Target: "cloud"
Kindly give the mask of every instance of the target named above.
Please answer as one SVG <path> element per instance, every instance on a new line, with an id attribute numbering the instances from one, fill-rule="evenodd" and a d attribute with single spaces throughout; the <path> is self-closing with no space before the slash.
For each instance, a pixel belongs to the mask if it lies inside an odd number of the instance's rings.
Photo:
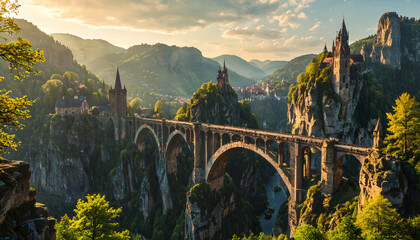
<path id="1" fill-rule="evenodd" d="M 370 27 L 372 28 L 367 28 L 366 31 L 370 32 L 374 31 L 372 32 L 375 32 L 377 31 L 377 27 Z"/>
<path id="2" fill-rule="evenodd" d="M 316 22 L 310 29 L 309 27 L 309 31 L 315 31 L 319 29 L 320 27 L 321 22 L 320 21 Z"/>
<path id="3" fill-rule="evenodd" d="M 278 21 L 279 22 L 279 26 L 284 26 L 282 27 L 288 26 L 292 28 L 297 28 L 301 25 L 300 24 L 298 21 L 299 19 L 303 19 L 307 18 L 306 14 L 302 13 L 301 13 L 298 15 L 294 13 L 290 10 L 289 10 L 284 13 L 278 16 L 274 16 L 273 19 Z"/>
<path id="4" fill-rule="evenodd" d="M 276 39 L 280 38 L 282 32 L 284 32 L 284 29 L 280 30 L 274 29 L 268 29 L 263 26 L 265 25 L 262 25 L 255 28 L 251 27 L 245 27 L 243 28 L 237 27 L 233 29 L 226 30 L 223 34 L 223 37 L 228 38 L 236 38 L 241 39 L 245 38 L 254 37 L 262 39 Z"/>
<path id="5" fill-rule="evenodd" d="M 254 46 L 249 47 L 244 49 L 244 51 L 252 53 L 288 53 L 305 52 L 307 53 L 312 51 L 316 52 L 321 50 L 323 45 L 323 40 L 311 36 L 305 37 L 298 37 L 295 35 L 283 41 L 278 40 L 272 41 L 264 41 Z"/>
<path id="6" fill-rule="evenodd" d="M 202 28 L 215 23 L 224 25 L 238 22 L 242 20 L 250 20 L 266 16 L 272 14 L 279 8 L 280 4 L 277 0 L 262 0 L 258 1 L 252 0 L 145 0 L 103 0 L 97 1 L 75 0 L 29 0 L 33 6 L 45 7 L 50 9 L 52 15 L 58 18 L 72 20 L 87 25 L 99 27 L 114 27 L 165 32 L 174 32 Z"/>

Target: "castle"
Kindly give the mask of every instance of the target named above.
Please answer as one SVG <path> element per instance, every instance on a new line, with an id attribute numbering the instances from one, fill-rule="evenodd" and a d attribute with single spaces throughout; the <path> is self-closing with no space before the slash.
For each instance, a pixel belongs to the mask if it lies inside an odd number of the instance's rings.
<path id="1" fill-rule="evenodd" d="M 223 92 L 229 86 L 229 79 L 226 66 L 224 61 L 223 68 L 224 69 L 220 69 L 220 65 L 218 71 L 218 75 L 216 76 L 217 80 L 217 84 L 219 91 Z"/>
<path id="2" fill-rule="evenodd" d="M 109 114 L 110 116 L 114 116 L 125 117 L 127 114 L 127 91 L 126 87 L 122 88 L 119 72 L 118 68 L 117 70 L 116 79 L 115 81 L 114 88 L 111 87 L 109 90 L 109 101 L 110 105 Z"/>
<path id="3" fill-rule="evenodd" d="M 335 44 L 333 40 L 332 49 L 333 57 L 325 58 L 323 64 L 327 66 L 331 66 L 332 70 L 332 86 L 336 94 L 340 97 L 342 101 L 351 97 L 350 86 L 352 85 L 350 75 L 350 64 L 358 64 L 363 62 L 363 58 L 360 54 L 354 55 L 350 55 L 350 48 L 348 42 L 349 38 L 349 34 L 346 28 L 344 18 L 340 30 L 337 34 L 335 41 Z M 325 45 L 324 52 L 328 51 L 327 50 Z"/>

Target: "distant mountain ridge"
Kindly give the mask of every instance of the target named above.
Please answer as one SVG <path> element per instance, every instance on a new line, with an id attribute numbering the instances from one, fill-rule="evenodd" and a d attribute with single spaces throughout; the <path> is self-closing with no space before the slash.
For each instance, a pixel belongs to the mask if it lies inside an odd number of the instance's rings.
<path id="1" fill-rule="evenodd" d="M 272 73 L 286 65 L 289 61 L 274 61 L 268 60 L 262 61 L 254 59 L 253 59 L 249 61 L 250 64 L 255 66 L 262 70 L 268 75 L 272 74 Z"/>
<path id="2" fill-rule="evenodd" d="M 281 68 L 271 74 L 265 78 L 262 82 L 270 84 L 270 88 L 275 89 L 278 95 L 286 96 L 288 92 L 290 84 L 297 84 L 297 76 L 301 73 L 305 71 L 306 67 L 310 62 L 316 55 L 314 54 L 308 54 L 297 57 L 293 59 Z"/>
<path id="3" fill-rule="evenodd" d="M 50 35 L 56 40 L 71 49 L 75 57 L 80 64 L 86 64 L 93 59 L 100 56 L 111 53 L 124 52 L 126 51 L 126 49 L 113 45 L 105 40 L 99 39 L 83 39 L 77 36 L 71 34 L 63 33 L 55 33 Z"/>
<path id="4" fill-rule="evenodd" d="M 253 79 L 257 80 L 261 80 L 263 78 L 267 75 L 264 71 L 250 63 L 239 57 L 235 55 L 222 55 L 214 58 L 212 58 L 222 66 L 225 60 L 228 64 L 228 68 L 243 76 Z"/>
<path id="5" fill-rule="evenodd" d="M 147 45 L 149 44 L 143 44 L 130 47 L 126 52 L 118 53 L 111 53 L 98 57 L 86 64 L 88 68 L 99 75 L 99 77 L 109 83 L 113 83 L 117 66 L 119 67 L 122 81 L 126 85 L 128 90 L 137 88 L 168 95 L 189 97 L 204 83 L 211 81 L 215 82 L 219 64 L 215 61 L 211 59 L 203 57 L 201 51 L 192 47 L 184 47 L 170 46 L 163 44 Z M 226 62 L 229 72 L 229 81 L 232 86 L 249 86 L 257 82 L 238 74 L 230 68 L 230 63 Z"/>

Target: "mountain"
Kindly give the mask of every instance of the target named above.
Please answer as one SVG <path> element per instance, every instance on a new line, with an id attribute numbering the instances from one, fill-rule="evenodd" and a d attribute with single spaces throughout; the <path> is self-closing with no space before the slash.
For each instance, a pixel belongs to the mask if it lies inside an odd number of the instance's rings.
<path id="1" fill-rule="evenodd" d="M 108 42 L 104 40 L 100 39 L 83 39 L 77 36 L 69 34 L 61 33 L 50 34 L 53 38 L 71 49 L 75 57 L 80 64 L 85 64 L 94 58 L 103 55 L 111 53 L 123 52 L 127 50 L 123 48 L 115 46 Z"/>
<path id="2" fill-rule="evenodd" d="M 233 55 L 223 55 L 213 58 L 213 59 L 221 65 L 223 65 L 223 62 L 226 61 L 228 69 L 230 69 L 241 75 L 252 79 L 259 80 L 263 78 L 268 75 L 264 72 L 264 71 L 257 67 L 256 67 L 243 59 L 237 56 Z"/>
<path id="3" fill-rule="evenodd" d="M 272 74 L 274 72 L 284 66 L 289 62 L 287 61 L 274 61 L 268 60 L 262 61 L 254 59 L 249 61 L 250 64 L 262 70 L 268 75 Z"/>
<path id="4" fill-rule="evenodd" d="M 271 74 L 264 79 L 263 82 L 270 82 L 270 88 L 275 88 L 278 96 L 283 95 L 283 96 L 287 95 L 290 84 L 295 84 L 297 77 L 300 73 L 304 72 L 306 67 L 310 62 L 316 55 L 312 54 L 308 54 L 297 57 L 293 59 L 284 66 Z"/>
<path id="5" fill-rule="evenodd" d="M 115 79 L 116 68 L 119 67 L 122 81 L 126 86 L 130 94 L 138 89 L 178 96 L 190 97 L 203 83 L 210 81 L 216 82 L 217 70 L 219 66 L 217 62 L 211 59 L 203 57 L 201 51 L 192 47 L 184 47 L 170 46 L 163 44 L 147 45 L 149 44 L 143 44 L 130 47 L 126 52 L 108 54 L 95 58 L 86 65 L 90 70 L 98 74 L 99 77 L 109 83 L 113 83 Z M 256 82 L 240 75 L 231 70 L 231 64 L 227 63 L 229 71 L 229 81 L 232 86 L 249 86 Z"/>

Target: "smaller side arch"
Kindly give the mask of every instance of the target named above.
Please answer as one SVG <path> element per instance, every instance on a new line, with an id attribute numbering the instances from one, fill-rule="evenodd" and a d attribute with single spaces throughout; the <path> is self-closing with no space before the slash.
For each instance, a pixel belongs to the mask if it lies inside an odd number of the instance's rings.
<path id="1" fill-rule="evenodd" d="M 166 168 L 168 172 L 168 173 L 172 173 L 176 172 L 177 168 L 177 160 L 176 158 L 178 154 L 179 150 L 179 144 L 181 140 L 184 140 L 187 144 L 188 148 L 190 148 L 190 146 L 188 143 L 186 135 L 182 132 L 178 130 L 173 130 L 175 131 L 171 132 L 168 138 L 166 145 L 165 152 Z"/>
<path id="2" fill-rule="evenodd" d="M 161 146 L 160 141 L 156 133 L 153 128 L 147 125 L 142 125 L 136 132 L 133 142 L 138 145 L 139 150 L 144 150 L 145 148 L 145 139 L 148 132 L 150 132 L 152 133 L 154 137 L 160 153 L 161 149 Z"/>

